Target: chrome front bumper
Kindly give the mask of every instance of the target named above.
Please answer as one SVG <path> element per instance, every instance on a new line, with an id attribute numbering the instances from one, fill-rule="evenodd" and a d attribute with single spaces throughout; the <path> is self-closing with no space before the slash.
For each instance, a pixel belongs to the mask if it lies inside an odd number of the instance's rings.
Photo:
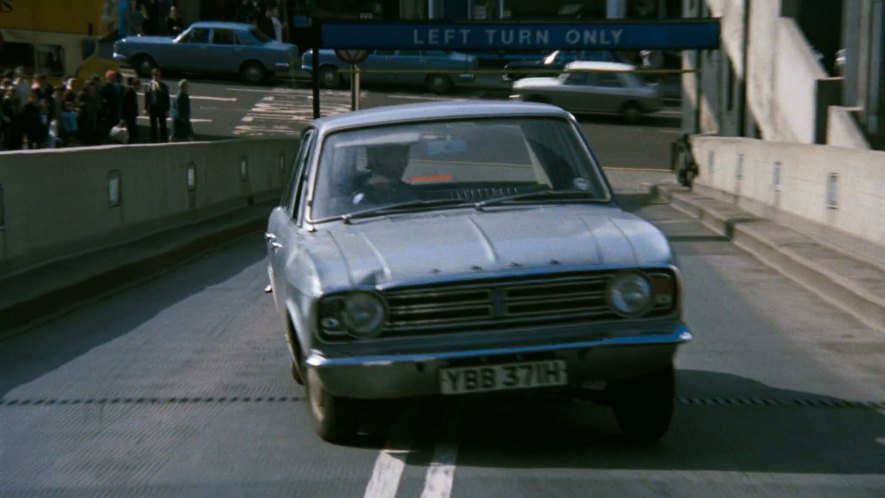
<path id="1" fill-rule="evenodd" d="M 386 399 L 440 394 L 439 370 L 455 365 L 459 366 L 480 365 L 487 362 L 526 361 L 540 357 L 565 360 L 570 385 L 636 376 L 665 366 L 671 362 L 678 346 L 691 340 L 693 336 L 684 324 L 680 323 L 669 329 L 664 329 L 647 334 L 574 341 L 565 341 L 508 347 L 490 347 L 471 349 L 454 349 L 440 352 L 351 356 L 330 358 L 313 349 L 306 358 L 307 368 L 317 369 L 323 387 L 333 395 L 361 399 Z"/>

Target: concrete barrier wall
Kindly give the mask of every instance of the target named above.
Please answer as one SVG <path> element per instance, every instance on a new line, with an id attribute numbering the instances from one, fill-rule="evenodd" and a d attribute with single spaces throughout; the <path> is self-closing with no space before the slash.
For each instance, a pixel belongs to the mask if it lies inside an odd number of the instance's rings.
<path id="1" fill-rule="evenodd" d="M 696 136 L 692 140 L 693 153 L 700 170 L 696 183 L 729 195 L 744 208 L 759 215 L 782 221 L 804 220 L 813 233 L 825 235 L 829 241 L 846 248 L 850 247 L 849 239 L 854 238 L 873 245 L 880 253 L 885 241 L 885 152 L 853 149 L 831 146 L 773 142 L 743 138 L 711 137 Z"/>
<path id="2" fill-rule="evenodd" d="M 160 230 L 201 220 L 278 195 L 288 175 L 297 147 L 297 139 L 287 138 L 98 147 L 8 152 L 0 153 L 0 226 L 0 275 L 8 275 L 52 260 L 134 239 Z M 117 181 L 119 203 L 113 203 L 109 196 Z"/>

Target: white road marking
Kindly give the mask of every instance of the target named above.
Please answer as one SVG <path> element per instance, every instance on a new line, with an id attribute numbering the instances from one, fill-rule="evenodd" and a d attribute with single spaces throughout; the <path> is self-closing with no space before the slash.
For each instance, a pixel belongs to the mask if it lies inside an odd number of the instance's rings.
<path id="1" fill-rule="evenodd" d="M 294 90 L 287 89 L 260 90 L 255 91 L 269 94 L 262 97 L 241 120 L 239 125 L 234 128 L 233 134 L 237 136 L 252 136 L 273 135 L 296 136 L 303 125 L 313 121 L 313 109 L 312 92 L 306 89 Z M 350 93 L 342 91 L 326 91 L 321 92 L 321 110 L 324 115 L 332 115 L 350 111 Z"/>
<path id="2" fill-rule="evenodd" d="M 389 449 L 383 449 L 377 457 L 373 473 L 364 493 L 364 498 L 395 498 L 405 465 L 406 459 L 411 448 L 412 440 L 417 420 L 418 410 L 417 406 L 409 406 L 393 424 L 388 444 Z"/>
<path id="3" fill-rule="evenodd" d="M 426 472 L 425 485 L 420 498 L 449 498 L 451 494 L 459 443 L 461 414 L 460 403 L 450 408 L 444 419 L 447 424 L 441 440 L 437 445 L 434 451 L 433 458 Z"/>
<path id="4" fill-rule="evenodd" d="M 191 123 L 213 123 L 212 119 L 195 118 L 191 118 Z M 148 121 L 150 117 L 141 115 L 136 118 L 140 120 Z M 167 121 L 171 121 L 172 120 L 171 116 L 167 116 Z"/>
<path id="5" fill-rule="evenodd" d="M 235 97 L 217 97 L 209 96 L 189 95 L 191 100 L 203 100 L 225 102 L 237 102 L 238 99 Z M 143 92 L 138 92 L 137 95 L 143 98 L 144 94 Z M 173 99 L 176 95 L 170 95 Z"/>

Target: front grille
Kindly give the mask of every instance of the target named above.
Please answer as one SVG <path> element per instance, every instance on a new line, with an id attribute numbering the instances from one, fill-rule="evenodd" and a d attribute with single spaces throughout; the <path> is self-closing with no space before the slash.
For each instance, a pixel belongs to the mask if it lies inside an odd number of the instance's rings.
<path id="1" fill-rule="evenodd" d="M 385 324 L 385 335 L 392 336 L 420 332 L 449 332 L 463 330 L 490 329 L 553 323 L 567 323 L 623 319 L 609 308 L 606 297 L 606 285 L 612 272 L 575 273 L 478 281 L 472 281 L 422 287 L 392 289 L 383 293 L 388 305 L 388 318 Z M 671 301 L 654 307 L 646 317 L 660 316 L 671 312 L 675 304 Z M 663 271 L 656 271 L 651 276 L 657 273 L 673 276 Z"/>

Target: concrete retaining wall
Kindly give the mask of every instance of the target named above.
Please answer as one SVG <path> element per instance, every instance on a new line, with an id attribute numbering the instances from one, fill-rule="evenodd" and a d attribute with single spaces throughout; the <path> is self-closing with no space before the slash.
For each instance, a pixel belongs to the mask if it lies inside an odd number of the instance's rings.
<path id="1" fill-rule="evenodd" d="M 696 136 L 692 140 L 693 153 L 700 170 L 696 183 L 727 195 L 744 209 L 777 221 L 805 223 L 804 230 L 846 250 L 857 250 L 853 240 L 869 245 L 866 250 L 876 252 L 882 257 L 885 233 L 885 151 L 859 150 L 833 146 L 779 143 L 743 138 L 711 137 Z"/>
<path id="2" fill-rule="evenodd" d="M 287 138 L 193 143 L 157 144 L 11 152 L 0 152 L 0 276 L 12 274 L 53 260 L 135 239 L 157 231 L 195 222 L 277 196 L 288 175 L 297 146 L 297 140 Z M 112 199 L 118 194 L 119 203 Z"/>

